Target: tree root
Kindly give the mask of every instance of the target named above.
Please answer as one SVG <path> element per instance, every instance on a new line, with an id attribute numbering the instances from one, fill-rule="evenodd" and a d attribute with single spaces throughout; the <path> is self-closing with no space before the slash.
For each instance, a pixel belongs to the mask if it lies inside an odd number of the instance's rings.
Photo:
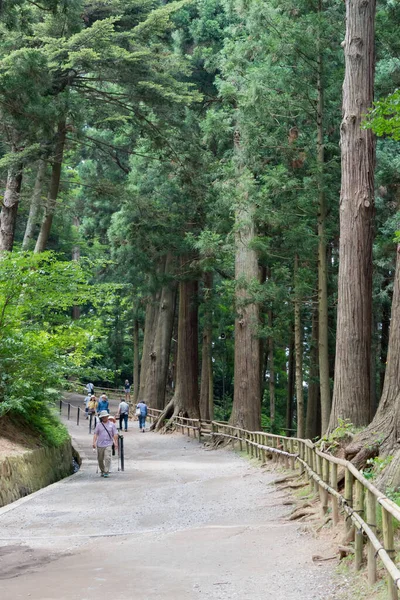
<path id="1" fill-rule="evenodd" d="M 339 560 L 341 560 L 351 554 L 354 554 L 354 548 L 347 546 L 339 545 L 338 548 Z"/>
<path id="2" fill-rule="evenodd" d="M 279 486 L 279 490 L 292 489 L 299 489 L 307 486 L 308 485 L 308 481 L 307 483 L 300 483 L 302 482 L 296 483 L 294 482 L 287 485 L 280 487 Z"/>
<path id="3" fill-rule="evenodd" d="M 289 521 L 297 520 L 302 518 L 305 517 L 316 516 L 316 512 L 315 509 L 311 508 L 303 508 L 297 509 L 288 517 Z"/>
<path id="4" fill-rule="evenodd" d="M 337 558 L 337 556 L 335 555 L 327 557 L 323 557 L 319 555 L 313 555 L 312 557 L 312 561 L 315 562 L 323 562 L 327 561 L 336 560 Z"/>

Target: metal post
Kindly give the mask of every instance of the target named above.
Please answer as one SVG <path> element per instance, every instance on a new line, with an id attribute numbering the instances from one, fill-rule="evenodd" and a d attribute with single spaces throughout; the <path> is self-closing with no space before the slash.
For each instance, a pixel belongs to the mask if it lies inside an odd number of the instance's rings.
<path id="1" fill-rule="evenodd" d="M 119 434 L 118 438 L 119 446 L 119 454 L 121 467 L 121 471 L 124 471 L 124 441 L 123 435 Z"/>
<path id="2" fill-rule="evenodd" d="M 71 406 L 69 402 L 68 404 L 68 412 L 67 417 L 69 421 L 70 418 L 70 412 Z"/>
<path id="3" fill-rule="evenodd" d="M 89 434 L 93 433 L 92 432 L 92 424 L 93 414 L 91 413 L 89 417 Z"/>
<path id="4" fill-rule="evenodd" d="M 59 405 L 60 415 L 62 412 L 62 401 L 60 398 Z"/>
<path id="5" fill-rule="evenodd" d="M 77 410 L 77 425 L 79 425 L 80 415 L 80 407 L 78 407 Z"/>

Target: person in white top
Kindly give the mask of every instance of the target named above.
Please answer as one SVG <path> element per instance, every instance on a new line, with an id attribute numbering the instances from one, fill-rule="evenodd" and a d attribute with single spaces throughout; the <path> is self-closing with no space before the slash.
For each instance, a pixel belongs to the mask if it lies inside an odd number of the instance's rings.
<path id="1" fill-rule="evenodd" d="M 127 431 L 128 427 L 129 408 L 129 404 L 122 398 L 118 408 L 118 412 L 117 416 L 119 417 L 119 429 L 122 430 L 123 428 L 123 421 L 125 425 L 125 431 Z"/>

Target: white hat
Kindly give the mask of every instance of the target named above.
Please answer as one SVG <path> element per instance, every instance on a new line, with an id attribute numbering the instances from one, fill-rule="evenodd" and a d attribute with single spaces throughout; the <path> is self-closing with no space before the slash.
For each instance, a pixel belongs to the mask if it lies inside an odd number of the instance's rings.
<path id="1" fill-rule="evenodd" d="M 99 416 L 100 420 L 101 419 L 105 417 L 109 417 L 109 413 L 105 410 L 104 410 L 100 412 L 98 416 Z"/>

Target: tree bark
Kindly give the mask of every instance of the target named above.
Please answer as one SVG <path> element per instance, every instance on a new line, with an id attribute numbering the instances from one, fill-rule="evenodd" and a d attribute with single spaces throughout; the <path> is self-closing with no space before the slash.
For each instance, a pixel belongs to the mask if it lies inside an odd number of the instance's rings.
<path id="1" fill-rule="evenodd" d="M 62 166 L 66 137 L 66 122 L 64 120 L 59 123 L 54 150 L 54 156 L 48 197 L 45 209 L 45 213 L 42 222 L 38 238 L 35 247 L 35 253 L 43 252 L 46 248 L 50 233 L 56 206 L 59 190 Z"/>
<path id="2" fill-rule="evenodd" d="M 177 415 L 196 419 L 200 417 L 198 382 L 198 286 L 197 280 L 185 279 L 179 283 L 178 340 L 176 382 L 174 395 L 161 414 L 156 424 L 156 429 L 159 430 L 163 425 L 165 420 Z M 182 257 L 181 262 L 182 266 L 187 264 L 187 257 Z"/>
<path id="3" fill-rule="evenodd" d="M 391 309 L 389 303 L 385 302 L 382 308 L 381 325 L 380 353 L 380 370 L 379 374 L 380 386 L 380 394 L 382 395 L 383 392 L 385 375 L 387 358 L 390 323 L 390 313 Z M 386 286 L 389 284 L 389 280 L 385 280 Z"/>
<path id="4" fill-rule="evenodd" d="M 294 335 L 292 331 L 291 334 L 288 351 L 288 358 L 287 377 L 288 381 L 287 394 L 286 419 L 286 423 L 287 435 L 290 436 L 292 435 L 293 423 L 293 405 L 294 393 L 295 371 L 295 362 L 294 339 Z"/>
<path id="5" fill-rule="evenodd" d="M 276 397 L 275 390 L 275 376 L 274 353 L 274 340 L 272 334 L 268 338 L 268 360 L 269 382 L 270 411 L 270 418 L 271 426 L 273 427 L 275 420 Z M 273 315 L 272 310 L 268 310 L 268 322 L 269 330 L 272 331 L 273 325 Z"/>
<path id="6" fill-rule="evenodd" d="M 39 214 L 41 207 L 41 201 L 42 191 L 45 181 L 47 162 L 43 159 L 41 159 L 38 164 L 38 169 L 33 192 L 31 200 L 29 213 L 22 245 L 22 250 L 30 250 L 32 245 L 35 231 L 38 221 Z"/>
<path id="7" fill-rule="evenodd" d="M 237 163 L 238 197 L 235 215 L 235 305 L 236 314 L 235 325 L 234 370 L 234 393 L 232 409 L 230 420 L 230 424 L 252 431 L 261 429 L 261 378 L 260 341 L 258 334 L 260 323 L 260 312 L 259 305 L 252 297 L 249 288 L 254 281 L 259 281 L 259 269 L 257 252 L 250 246 L 256 237 L 255 214 L 255 206 L 249 195 L 249 185 L 246 181 L 246 172 L 244 168 L 244 160 L 240 140 L 240 131 L 237 127 L 234 136 L 234 150 Z"/>
<path id="8" fill-rule="evenodd" d="M 13 249 L 17 214 L 19 204 L 22 179 L 22 171 L 23 165 L 20 163 L 10 167 L 8 171 L 6 187 L 0 214 L 0 251 L 12 251 Z"/>
<path id="9" fill-rule="evenodd" d="M 346 0 L 345 76 L 343 88 L 343 116 L 341 128 L 342 182 L 340 205 L 340 242 L 338 292 L 338 308 L 334 391 L 329 430 L 333 430 L 337 425 L 339 419 L 348 419 L 357 427 L 368 424 L 370 407 L 370 366 L 372 298 L 372 247 L 373 237 L 375 144 L 372 132 L 361 128 L 362 119 L 372 105 L 374 84 L 375 0 Z"/>
<path id="10" fill-rule="evenodd" d="M 134 319 L 133 328 L 133 390 L 133 403 L 135 407 L 139 400 L 139 382 L 140 364 L 139 333 L 139 321 L 136 315 Z"/>
<path id="11" fill-rule="evenodd" d="M 296 390 L 297 412 L 297 438 L 304 438 L 305 434 L 304 402 L 303 381 L 303 362 L 302 339 L 301 310 L 301 300 L 297 292 L 298 264 L 298 257 L 296 254 L 295 261 L 295 267 L 294 271 L 295 283 L 294 312 L 294 325 L 295 347 L 295 380 Z"/>
<path id="12" fill-rule="evenodd" d="M 139 399 L 145 398 L 146 392 L 146 384 L 148 380 L 148 374 L 150 369 L 151 357 L 151 350 L 154 342 L 161 291 L 156 289 L 149 297 L 146 305 L 144 329 L 144 334 L 142 350 L 140 380 Z"/>
<path id="13" fill-rule="evenodd" d="M 213 283 L 213 272 L 206 272 L 204 275 L 204 326 L 203 331 L 202 354 L 200 397 L 200 411 L 201 419 L 209 421 L 213 419 L 213 379 L 212 356 L 212 311 L 211 302 Z"/>
<path id="14" fill-rule="evenodd" d="M 306 416 L 306 427 L 305 434 L 308 439 L 314 439 L 319 436 L 321 430 L 319 417 L 320 413 L 318 409 L 318 404 L 320 400 L 320 388 L 318 380 L 318 366 L 319 334 L 318 311 L 314 309 L 312 319 L 312 335 L 310 357 L 310 364 L 308 390 L 308 398 Z"/>
<path id="15" fill-rule="evenodd" d="M 150 357 L 146 374 L 145 386 L 143 396 L 148 405 L 159 410 L 163 409 L 165 405 L 165 398 L 171 343 L 172 331 L 175 313 L 176 291 L 176 283 L 167 281 L 162 287 L 159 304 L 156 317 L 155 316 L 154 334 L 150 350 Z M 171 255 L 166 258 L 165 269 L 165 276 L 170 275 L 173 267 L 173 259 Z"/>
<path id="16" fill-rule="evenodd" d="M 250 246 L 255 237 L 254 208 L 245 196 L 242 205 L 236 210 L 236 226 L 235 241 L 236 245 L 235 268 L 236 291 L 235 295 L 237 318 L 235 319 L 234 396 L 230 422 L 234 425 L 252 431 L 260 429 L 261 425 L 260 355 L 260 341 L 258 337 L 259 317 L 259 305 L 250 298 L 249 285 L 259 278 L 257 253 Z"/>
<path id="17" fill-rule="evenodd" d="M 323 77 L 323 59 L 319 38 L 318 41 L 317 70 L 317 152 L 318 174 L 318 289 L 318 346 L 319 374 L 321 413 L 321 429 L 324 434 L 328 429 L 331 407 L 331 400 L 329 370 L 328 325 L 328 301 L 327 278 L 327 255 L 326 232 L 326 218 L 327 210 L 325 193 L 324 174 L 325 153 L 324 148 L 324 128 L 323 124 L 324 110 Z M 320 18 L 322 13 L 322 0 L 318 0 L 318 11 Z"/>
<path id="18" fill-rule="evenodd" d="M 79 262 L 81 255 L 80 247 L 81 246 L 77 245 L 73 247 L 72 252 L 72 260 L 75 261 Z M 74 305 L 72 309 L 72 317 L 75 321 L 79 319 L 81 314 L 81 310 L 79 305 Z M 74 218 L 73 216 L 73 225 L 78 229 L 80 225 L 79 219 L 75 216 Z"/>

